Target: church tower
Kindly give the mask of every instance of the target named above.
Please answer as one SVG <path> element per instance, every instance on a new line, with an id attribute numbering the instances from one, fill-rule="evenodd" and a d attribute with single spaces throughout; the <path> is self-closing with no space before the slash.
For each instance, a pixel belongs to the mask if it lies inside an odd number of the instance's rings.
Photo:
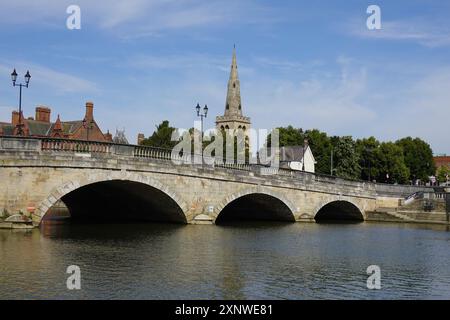
<path id="1" fill-rule="evenodd" d="M 242 129 L 245 133 L 247 137 L 251 125 L 250 118 L 243 116 L 241 99 L 240 90 L 240 83 L 238 75 L 238 69 L 236 55 L 236 51 L 234 47 L 233 53 L 230 76 L 228 83 L 228 87 L 224 115 L 216 117 L 216 128 L 219 130 L 231 129 L 233 130 Z"/>

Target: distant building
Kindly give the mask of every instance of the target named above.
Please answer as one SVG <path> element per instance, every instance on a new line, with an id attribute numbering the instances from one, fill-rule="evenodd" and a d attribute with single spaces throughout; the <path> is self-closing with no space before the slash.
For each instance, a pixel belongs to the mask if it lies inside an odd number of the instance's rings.
<path id="1" fill-rule="evenodd" d="M 440 170 L 438 169 L 444 166 L 448 166 L 446 167 L 450 168 L 450 156 L 444 155 L 439 155 L 441 156 L 436 156 L 435 155 L 434 160 L 437 170 Z"/>
<path id="2" fill-rule="evenodd" d="M 238 69 L 236 55 L 236 51 L 234 48 L 233 52 L 231 68 L 230 75 L 228 83 L 228 87 L 224 115 L 216 117 L 216 128 L 219 130 L 237 130 L 241 129 L 244 133 L 248 140 L 249 131 L 251 123 L 250 118 L 243 115 L 241 98 L 240 89 L 240 83 L 238 75 Z"/>
<path id="3" fill-rule="evenodd" d="M 145 139 L 145 137 L 143 133 L 139 133 L 137 137 L 137 145 L 142 145 L 142 144 Z"/>
<path id="4" fill-rule="evenodd" d="M 283 168 L 299 171 L 303 171 L 313 173 L 315 173 L 315 166 L 316 162 L 310 147 L 309 145 L 304 146 L 298 146 L 280 147 L 280 167 Z"/>
<path id="5" fill-rule="evenodd" d="M 108 142 L 112 141 L 112 137 L 109 132 L 103 133 L 96 122 L 93 115 L 94 104 L 88 101 L 86 104 L 85 116 L 82 120 L 68 121 L 61 121 L 59 114 L 55 122 L 51 122 L 51 109 L 43 106 L 38 106 L 35 111 L 35 117 L 24 118 L 23 114 L 19 117 L 19 111 L 12 111 L 11 123 L 0 122 L 0 135 L 17 135 L 19 126 L 19 121 L 21 122 L 24 136 L 35 137 L 47 137 L 95 141 Z"/>

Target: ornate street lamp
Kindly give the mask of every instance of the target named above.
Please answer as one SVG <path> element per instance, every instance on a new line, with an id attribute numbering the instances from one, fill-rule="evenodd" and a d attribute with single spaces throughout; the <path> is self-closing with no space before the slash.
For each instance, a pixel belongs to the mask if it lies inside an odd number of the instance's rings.
<path id="1" fill-rule="evenodd" d="M 201 113 L 201 108 L 199 104 L 199 102 L 196 107 L 197 115 L 197 116 L 201 118 L 201 134 L 203 139 L 203 119 L 206 118 L 207 118 L 208 108 L 206 104 L 203 109 L 203 113 Z"/>
<path id="2" fill-rule="evenodd" d="M 18 84 L 16 83 L 18 74 L 17 73 L 15 68 L 14 70 L 11 74 L 11 78 L 13 83 L 13 86 L 19 86 L 20 90 L 19 91 L 19 120 L 17 125 L 18 131 L 17 129 L 17 134 L 21 136 L 23 135 L 23 131 L 22 126 L 23 128 L 22 119 L 22 109 L 21 105 L 22 99 L 22 87 L 24 87 L 28 88 L 31 76 L 28 70 L 24 77 L 25 79 L 25 84 L 20 83 Z"/>
<path id="3" fill-rule="evenodd" d="M 203 119 L 206 118 L 207 118 L 208 108 L 206 104 L 205 105 L 203 109 L 203 113 L 201 113 L 201 108 L 199 102 L 195 108 L 197 113 L 197 117 L 200 117 L 201 121 L 201 148 L 202 166 L 203 164 L 203 135 L 204 137 L 203 130 Z"/>

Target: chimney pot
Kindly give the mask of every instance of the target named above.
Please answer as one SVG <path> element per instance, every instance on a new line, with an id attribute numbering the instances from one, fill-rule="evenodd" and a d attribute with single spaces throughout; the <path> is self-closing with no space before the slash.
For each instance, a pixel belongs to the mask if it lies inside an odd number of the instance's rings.
<path id="1" fill-rule="evenodd" d="M 50 108 L 43 106 L 37 106 L 35 110 L 35 120 L 49 123 L 50 122 L 51 110 Z"/>
<path id="2" fill-rule="evenodd" d="M 88 120 L 93 120 L 93 110 L 94 106 L 93 102 L 86 102 L 86 109 L 85 118 Z"/>

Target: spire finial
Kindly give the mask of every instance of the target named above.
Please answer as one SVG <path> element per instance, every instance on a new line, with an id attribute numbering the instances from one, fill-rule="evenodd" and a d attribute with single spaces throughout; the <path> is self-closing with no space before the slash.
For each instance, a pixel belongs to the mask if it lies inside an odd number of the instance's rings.
<path id="1" fill-rule="evenodd" d="M 228 89 L 225 110 L 225 116 L 233 115 L 234 116 L 242 116 L 241 106 L 240 85 L 238 74 L 238 69 L 237 62 L 235 44 L 233 50 L 231 67 L 230 76 L 228 84 Z"/>

